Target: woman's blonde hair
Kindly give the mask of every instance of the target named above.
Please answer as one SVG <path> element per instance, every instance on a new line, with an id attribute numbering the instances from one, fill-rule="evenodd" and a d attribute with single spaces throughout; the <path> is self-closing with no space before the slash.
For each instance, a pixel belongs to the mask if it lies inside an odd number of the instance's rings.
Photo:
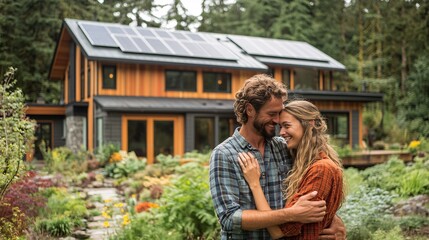
<path id="1" fill-rule="evenodd" d="M 284 195 L 288 202 L 292 199 L 293 194 L 297 192 L 303 177 L 313 163 L 320 159 L 320 153 L 324 153 L 342 170 L 342 163 L 337 153 L 329 143 L 329 137 L 327 133 L 327 125 L 320 112 L 314 104 L 304 100 L 294 100 L 286 104 L 283 110 L 296 118 L 301 123 L 304 132 L 301 141 L 296 149 L 291 149 L 289 150 L 294 160 L 294 164 L 291 172 L 284 182 L 283 189 Z M 344 193 L 342 191 L 341 202 L 344 200 Z"/>

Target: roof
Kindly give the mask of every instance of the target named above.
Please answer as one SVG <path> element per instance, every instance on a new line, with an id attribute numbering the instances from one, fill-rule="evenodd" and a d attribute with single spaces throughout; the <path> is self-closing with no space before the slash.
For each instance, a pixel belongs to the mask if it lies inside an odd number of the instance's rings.
<path id="1" fill-rule="evenodd" d="M 179 31 L 174 31 L 156 28 L 149 28 L 83 20 L 65 19 L 61 30 L 61 34 L 57 44 L 54 57 L 51 66 L 50 79 L 61 79 L 66 66 L 69 55 L 67 51 L 71 39 L 80 46 L 85 56 L 90 60 L 146 64 L 207 67 L 211 68 L 234 69 L 239 69 L 265 72 L 273 65 L 337 70 L 341 71 L 345 70 L 344 65 L 307 43 L 296 41 L 214 33 Z"/>
<path id="2" fill-rule="evenodd" d="M 384 94 L 380 93 L 358 92 L 344 92 L 326 91 L 304 90 L 295 90 L 293 91 L 289 91 L 289 99 L 293 99 L 297 98 L 299 99 L 314 100 L 324 101 L 322 100 L 330 100 L 350 102 L 382 102 Z"/>
<path id="3" fill-rule="evenodd" d="M 99 96 L 94 97 L 95 102 L 99 104 L 104 111 L 133 112 L 145 113 L 152 112 L 182 113 L 229 113 L 233 114 L 233 106 L 234 100 L 225 100 L 203 99 L 194 99 L 172 98 L 137 97 Z"/>
<path id="4" fill-rule="evenodd" d="M 285 40 L 281 39 L 272 39 L 268 38 L 233 35 L 227 36 L 230 39 L 247 53 L 255 57 L 260 62 L 271 65 L 277 65 L 301 67 L 309 67 L 329 69 L 342 71 L 346 70 L 345 66 L 326 54 L 306 42 Z"/>
<path id="5" fill-rule="evenodd" d="M 225 38 L 218 39 L 207 33 L 194 33 L 183 31 L 171 31 L 163 29 L 138 27 L 109 23 L 104 23 L 79 20 L 65 19 L 65 25 L 69 31 L 72 37 L 82 48 L 85 55 L 91 60 L 101 60 L 146 63 L 164 65 L 183 65 L 212 67 L 266 71 L 268 67 L 242 51 Z"/>

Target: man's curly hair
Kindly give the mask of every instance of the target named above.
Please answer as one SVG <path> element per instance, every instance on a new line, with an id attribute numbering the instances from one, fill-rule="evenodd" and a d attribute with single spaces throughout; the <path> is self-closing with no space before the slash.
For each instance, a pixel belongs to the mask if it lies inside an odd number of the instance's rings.
<path id="1" fill-rule="evenodd" d="M 242 88 L 235 94 L 234 111 L 238 122 L 242 124 L 247 123 L 248 119 L 246 112 L 246 104 L 250 103 L 255 109 L 258 112 L 263 105 L 273 97 L 277 98 L 281 98 L 284 103 L 287 99 L 287 91 L 285 86 L 281 83 L 269 76 L 265 74 L 258 74 L 246 80 Z"/>

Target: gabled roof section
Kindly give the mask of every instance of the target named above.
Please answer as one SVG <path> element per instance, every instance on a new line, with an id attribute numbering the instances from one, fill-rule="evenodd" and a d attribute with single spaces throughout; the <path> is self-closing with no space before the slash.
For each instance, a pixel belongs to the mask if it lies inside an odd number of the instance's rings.
<path id="1" fill-rule="evenodd" d="M 344 71 L 346 70 L 345 66 L 306 42 L 282 40 L 283 39 L 275 39 L 256 37 L 234 35 L 230 35 L 227 37 L 248 54 L 254 57 L 262 63 L 270 65 L 275 65 L 299 67 L 306 67 L 322 69 L 327 69 L 340 71 Z"/>
<path id="2" fill-rule="evenodd" d="M 171 31 L 162 29 L 138 27 L 117 24 L 68 19 L 64 19 L 65 26 L 76 43 L 81 46 L 84 53 L 90 60 L 99 60 L 129 62 L 164 65 L 181 65 L 241 69 L 261 71 L 265 71 L 269 68 L 244 52 L 233 44 L 227 43 L 231 41 L 225 37 L 222 39 L 213 37 L 213 35 L 205 33 L 196 33 L 184 31 Z"/>

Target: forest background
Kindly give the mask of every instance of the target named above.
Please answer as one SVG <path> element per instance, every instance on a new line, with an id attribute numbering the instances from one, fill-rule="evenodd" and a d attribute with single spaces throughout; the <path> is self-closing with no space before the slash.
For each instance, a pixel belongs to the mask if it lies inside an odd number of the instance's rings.
<path id="1" fill-rule="evenodd" d="M 22 89 L 28 102 L 34 102 L 41 98 L 48 103 L 59 103 L 60 87 L 58 82 L 48 80 L 48 74 L 63 18 L 70 18 L 153 27 L 167 26 L 177 30 L 194 30 L 202 32 L 214 32 L 304 41 L 309 43 L 345 65 L 348 73 L 335 77 L 341 80 L 341 91 L 367 91 L 384 93 L 384 103 L 367 104 L 364 115 L 364 123 L 368 129 L 368 136 L 375 140 L 404 144 L 413 139 L 429 137 L 429 0 L 349 0 L 345 1 L 333 0 L 208 0 L 196 1 L 195 4 L 201 4 L 202 12 L 199 16 L 192 15 L 180 0 L 163 1 L 163 5 L 155 0 L 5 0 L 0 0 L 0 75 L 4 74 L 10 66 L 17 68 L 18 87 Z M 167 13 L 161 16 L 156 14 L 161 8 Z"/>

